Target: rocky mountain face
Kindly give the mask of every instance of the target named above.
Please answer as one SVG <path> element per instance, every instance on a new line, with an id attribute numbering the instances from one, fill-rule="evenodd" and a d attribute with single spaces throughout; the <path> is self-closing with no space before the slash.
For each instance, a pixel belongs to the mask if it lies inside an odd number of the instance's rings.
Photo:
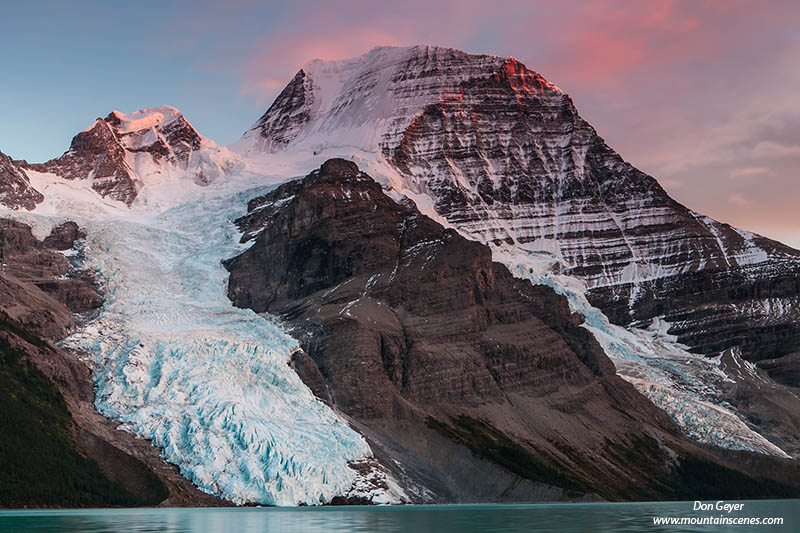
<path id="1" fill-rule="evenodd" d="M 670 332 L 702 354 L 716 355 L 735 346 L 751 361 L 782 358 L 798 351 L 800 342 L 800 251 L 700 215 L 672 200 L 654 179 L 626 163 L 580 116 L 568 95 L 512 58 L 468 54 L 453 49 L 424 47 L 377 49 L 356 59 L 332 62 L 314 61 L 303 67 L 243 140 L 245 153 L 291 151 L 322 153 L 357 153 L 366 158 L 377 157 L 391 168 L 388 179 L 395 188 L 431 197 L 434 210 L 466 236 L 500 247 L 509 247 L 556 272 L 578 277 L 586 283 L 589 300 L 618 324 L 646 325 L 657 316 L 671 323 Z"/>
<path id="2" fill-rule="evenodd" d="M 249 202 L 247 215 L 236 221 L 251 247 L 225 264 L 230 272 L 229 295 L 235 305 L 284 316 L 305 350 L 295 353 L 292 363 L 304 381 L 318 397 L 351 417 L 377 454 L 412 491 L 440 501 L 499 501 L 575 497 L 588 493 L 614 499 L 673 496 L 679 491 L 669 457 L 692 457 L 697 452 L 667 416 L 617 375 L 613 365 L 563 297 L 546 287 L 513 277 L 505 266 L 493 262 L 490 247 L 470 241 L 421 214 L 411 203 L 399 204 L 384 194 L 380 186 L 351 162 L 334 158 L 303 179 L 291 182 Z M 477 478 L 489 470 L 488 482 Z M 629 454 L 640 454 L 634 466 Z"/>
<path id="3" fill-rule="evenodd" d="M 95 290 L 91 276 L 85 272 L 75 271 L 67 256 L 75 253 L 74 245 L 83 235 L 74 222 L 67 222 L 55 227 L 45 239 L 41 241 L 34 237 L 30 225 L 9 219 L 0 219 L 0 258 L 2 262 L 2 283 L 7 302 L 13 305 L 2 309 L 12 317 L 36 329 L 39 334 L 49 339 L 60 339 L 76 326 L 73 314 L 86 312 L 102 306 L 102 298 Z M 24 298 L 15 293 L 28 294 Z"/>
<path id="4" fill-rule="evenodd" d="M 34 209 L 37 204 L 43 200 L 42 194 L 32 187 L 24 171 L 11 158 L 0 152 L 0 205 L 13 209 L 23 208 L 29 210 Z"/>
<path id="5" fill-rule="evenodd" d="M 204 185 L 230 172 L 236 164 L 236 157 L 225 149 L 218 147 L 211 141 L 201 136 L 179 111 L 168 105 L 127 114 L 114 111 L 103 119 L 98 118 L 93 125 L 74 137 L 68 151 L 61 156 L 41 164 L 20 163 L 21 168 L 55 175 L 68 180 L 89 180 L 92 189 L 102 196 L 131 205 L 146 184 L 158 184 L 175 177 L 188 176 L 197 183 Z"/>
<path id="6" fill-rule="evenodd" d="M 80 179 L 91 180 L 91 186 L 99 195 L 130 204 L 135 199 L 141 186 L 140 181 L 126 159 L 127 152 L 118 140 L 112 128 L 111 122 L 115 117 L 113 113 L 104 120 L 98 119 L 93 126 L 75 136 L 70 144 L 70 148 L 64 155 L 42 164 L 31 164 L 29 169 L 43 172 L 49 172 L 70 180 Z"/>

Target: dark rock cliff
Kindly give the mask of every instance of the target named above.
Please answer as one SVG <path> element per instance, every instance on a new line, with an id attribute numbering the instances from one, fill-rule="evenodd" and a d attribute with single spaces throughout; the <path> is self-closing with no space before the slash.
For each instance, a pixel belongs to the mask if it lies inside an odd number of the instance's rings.
<path id="1" fill-rule="evenodd" d="M 250 202 L 247 215 L 236 221 L 252 247 L 226 263 L 230 275 L 229 294 L 235 305 L 282 315 L 304 346 L 291 363 L 318 397 L 346 414 L 400 479 L 424 487 L 441 501 L 561 499 L 590 493 L 613 499 L 674 496 L 672 461 L 691 448 L 668 417 L 619 377 L 598 344 L 570 312 L 566 300 L 548 288 L 513 278 L 505 267 L 492 261 L 489 247 L 468 240 L 419 213 L 414 206 L 396 203 L 350 161 L 330 160 L 304 179 L 290 182 Z M 489 464 L 505 473 L 486 482 L 477 477 Z"/>

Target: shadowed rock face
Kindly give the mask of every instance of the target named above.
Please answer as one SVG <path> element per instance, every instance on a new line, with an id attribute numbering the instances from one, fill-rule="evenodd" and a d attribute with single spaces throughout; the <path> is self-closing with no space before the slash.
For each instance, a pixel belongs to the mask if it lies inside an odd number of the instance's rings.
<path id="1" fill-rule="evenodd" d="M 236 221 L 252 247 L 226 263 L 230 275 L 229 294 L 235 305 L 284 316 L 306 351 L 297 353 L 291 363 L 318 397 L 348 414 L 378 452 L 405 465 L 398 477 L 426 487 L 444 501 L 471 498 L 499 501 L 514 475 L 479 496 L 458 491 L 453 484 L 482 485 L 474 476 L 493 455 L 480 447 L 479 442 L 507 442 L 523 456 L 535 458 L 542 470 L 527 479 L 580 492 L 596 493 L 608 498 L 627 498 L 668 494 L 669 456 L 690 447 L 667 416 L 620 378 L 596 341 L 580 324 L 581 318 L 570 313 L 566 299 L 547 288 L 512 277 L 504 266 L 492 262 L 490 249 L 444 228 L 409 205 L 396 203 L 350 161 L 330 160 L 304 179 L 290 182 L 249 203 L 247 215 Z M 474 453 L 457 467 L 449 458 L 462 445 Z M 626 450 L 642 453 L 641 464 L 632 464 Z M 533 499 L 534 485 L 516 499 Z M 450 448 L 447 457 L 438 452 Z"/>
<path id="2" fill-rule="evenodd" d="M 305 180 L 295 182 L 251 203 L 256 215 L 239 221 L 244 229 L 267 223 L 252 249 L 227 264 L 232 273 L 228 291 L 236 305 L 254 309 L 314 317 L 312 305 L 341 310 L 321 321 L 337 328 L 354 328 L 352 334 L 369 336 L 363 340 L 382 357 L 374 379 L 387 378 L 392 387 L 416 402 L 462 402 L 473 406 L 488 398 L 503 399 L 504 391 L 536 389 L 540 395 L 556 391 L 560 379 L 584 387 L 597 377 L 615 374 L 612 365 L 579 326 L 581 319 L 570 314 L 566 301 L 551 290 L 513 279 L 505 268 L 492 262 L 490 249 L 445 229 L 410 206 L 399 205 L 383 194 L 379 185 L 348 161 L 332 160 Z M 369 386 L 339 391 L 337 398 L 347 411 L 362 416 L 390 416 L 391 406 L 374 397 Z M 587 344 L 576 351 L 553 328 L 567 330 L 574 345 Z M 378 324 L 370 336 L 355 316 Z M 526 359 L 539 369 L 535 376 L 522 365 Z M 536 350 L 530 339 L 538 339 Z M 565 374 L 556 380 L 555 371 Z M 344 392 L 353 396 L 345 402 Z"/>
<path id="3" fill-rule="evenodd" d="M 274 151 L 286 147 L 296 135 L 297 130 L 301 128 L 310 118 L 310 107 L 313 103 L 310 99 L 310 81 L 305 72 L 301 69 L 277 97 L 272 105 L 257 123 L 260 138 L 269 142 L 259 148 L 269 151 Z M 280 113 L 274 113 L 272 109 L 279 109 Z"/>
<path id="4" fill-rule="evenodd" d="M 670 332 L 700 353 L 714 355 L 736 346 L 749 361 L 776 358 L 797 352 L 800 347 L 800 253 L 777 242 L 722 224 L 692 211 L 670 198 L 654 179 L 625 162 L 579 114 L 568 95 L 513 58 L 470 54 L 447 48 L 418 46 L 407 48 L 382 47 L 353 60 L 308 63 L 246 136 L 256 150 L 351 150 L 350 145 L 370 153 L 378 153 L 396 169 L 404 187 L 431 196 L 436 212 L 466 235 L 479 241 L 542 253 L 559 271 L 582 278 L 589 288 L 588 298 L 616 323 L 642 325 L 659 316 L 672 324 Z"/>
<path id="5" fill-rule="evenodd" d="M 59 252 L 73 249 L 77 241 L 85 236 L 74 222 L 66 222 L 54 228 L 48 237 L 41 241 L 34 237 L 28 225 L 9 219 L 0 219 L 0 255 L 3 265 L 1 284 L 3 295 L 0 299 L 0 304 L 12 317 L 36 328 L 46 339 L 61 339 L 76 324 L 72 313 L 82 313 L 102 306 L 102 299 L 93 287 L 93 279 L 88 273 L 75 271 L 65 254 Z"/>
<path id="6" fill-rule="evenodd" d="M 13 209 L 23 208 L 29 210 L 34 209 L 36 205 L 42 201 L 44 197 L 30 185 L 29 181 L 23 170 L 11 159 L 0 151 L 0 205 Z"/>

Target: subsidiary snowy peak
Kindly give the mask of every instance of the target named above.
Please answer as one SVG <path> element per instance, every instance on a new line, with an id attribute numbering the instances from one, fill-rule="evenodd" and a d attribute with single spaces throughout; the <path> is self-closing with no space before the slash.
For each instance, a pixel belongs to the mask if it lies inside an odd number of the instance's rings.
<path id="1" fill-rule="evenodd" d="M 205 185 L 230 173 L 236 166 L 238 157 L 199 134 L 178 110 L 169 106 L 160 106 L 126 114 L 115 110 L 104 118 L 99 118 L 89 127 L 74 137 L 68 151 L 61 156 L 42 164 L 22 164 L 27 170 L 52 174 L 65 180 L 87 180 L 94 191 L 104 197 L 131 205 L 145 187 L 159 185 L 179 179 L 189 179 L 200 185 Z"/>

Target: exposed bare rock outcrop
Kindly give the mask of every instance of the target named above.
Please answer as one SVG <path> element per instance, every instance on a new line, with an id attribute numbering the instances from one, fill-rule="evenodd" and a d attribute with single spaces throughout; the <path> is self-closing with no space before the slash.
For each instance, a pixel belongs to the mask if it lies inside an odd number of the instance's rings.
<path id="1" fill-rule="evenodd" d="M 247 215 L 236 221 L 252 247 L 225 264 L 230 271 L 229 294 L 235 305 L 282 315 L 306 349 L 295 356 L 292 364 L 316 395 L 353 418 L 356 426 L 389 461 L 399 478 L 427 489 L 442 501 L 560 499 L 589 494 L 615 499 L 675 496 L 679 492 L 672 464 L 692 448 L 669 418 L 614 373 L 614 367 L 589 332 L 580 327 L 581 317 L 571 314 L 566 300 L 550 289 L 514 278 L 504 266 L 492 262 L 490 248 L 447 230 L 409 205 L 400 205 L 383 193 L 381 187 L 349 161 L 334 159 L 301 180 L 288 183 L 250 202 Z M 487 471 L 487 463 L 505 473 L 486 484 L 474 474 Z M 521 483 L 527 488 L 510 491 Z"/>
<path id="2" fill-rule="evenodd" d="M 38 329 L 41 335 L 50 340 L 60 339 L 75 326 L 75 313 L 84 313 L 102 305 L 102 299 L 93 286 L 93 280 L 89 274 L 75 270 L 67 257 L 68 253 L 76 254 L 75 243 L 82 236 L 75 222 L 67 222 L 53 229 L 52 233 L 41 242 L 33 234 L 29 225 L 9 219 L 0 219 L 0 258 L 3 264 L 0 285 L 3 295 L 0 307 L 13 318 Z"/>
<path id="3" fill-rule="evenodd" d="M 0 153 L 0 205 L 13 209 L 18 209 L 23 208 L 29 210 L 34 209 L 36 205 L 43 200 L 42 194 L 32 187 L 28 178 L 24 172 L 16 162 L 1 152 Z"/>

